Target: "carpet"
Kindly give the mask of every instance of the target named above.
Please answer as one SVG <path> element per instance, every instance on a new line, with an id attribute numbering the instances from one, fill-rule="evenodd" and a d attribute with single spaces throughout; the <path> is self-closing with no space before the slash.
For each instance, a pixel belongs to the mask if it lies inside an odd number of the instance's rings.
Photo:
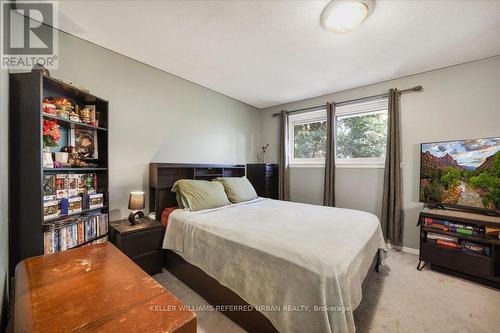
<path id="1" fill-rule="evenodd" d="M 358 333 L 368 332 L 373 333 L 387 332 L 402 333 L 438 332 L 442 333 L 455 332 L 487 333 L 500 332 L 500 290 L 488 287 L 455 277 L 432 271 L 427 267 L 421 272 L 417 272 L 418 255 L 390 250 L 387 258 L 379 273 L 370 272 L 363 286 L 363 300 L 354 314 Z M 198 333 L 239 333 L 245 331 L 218 311 L 205 311 L 210 306 L 207 302 L 167 271 L 154 276 L 154 278 L 187 306 L 193 307 L 198 317 Z"/>

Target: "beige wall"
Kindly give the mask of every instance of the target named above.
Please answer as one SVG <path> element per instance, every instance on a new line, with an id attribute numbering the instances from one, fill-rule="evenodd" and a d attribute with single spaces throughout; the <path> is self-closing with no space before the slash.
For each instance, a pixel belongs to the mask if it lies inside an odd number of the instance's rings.
<path id="1" fill-rule="evenodd" d="M 59 33 L 59 70 L 51 70 L 51 76 L 79 84 L 93 93 L 110 101 L 109 138 L 110 197 L 111 219 L 117 219 L 128 215 L 127 205 L 129 192 L 135 190 L 143 190 L 148 194 L 150 162 L 205 163 L 221 163 L 242 164 L 255 161 L 256 150 L 259 145 L 260 125 L 260 113 L 256 108 L 129 58 L 64 33 Z M 4 283 L 7 270 L 8 251 L 7 246 L 7 150 L 7 91 L 5 86 L 9 77 L 2 71 L 1 84 L 1 106 L 0 123 L 1 127 L 0 220 L 0 296 L 4 295 Z"/>
<path id="2" fill-rule="evenodd" d="M 261 126 L 261 142 L 271 144 L 268 154 L 268 161 L 277 161 L 277 144 L 278 122 L 271 117 L 272 113 L 281 110 L 291 110 L 304 107 L 319 105 L 331 100 L 340 101 L 383 93 L 393 87 L 401 89 L 421 85 L 425 88 L 423 92 L 404 95 L 401 99 L 402 137 L 404 170 L 403 171 L 403 196 L 405 217 L 404 246 L 418 248 L 418 230 L 415 226 L 419 212 L 423 206 L 418 202 L 419 155 L 419 142 L 500 136 L 500 56 L 492 58 L 381 83 L 266 109 L 262 111 Z M 383 169 L 338 169 L 336 179 L 336 193 L 338 206 L 368 211 L 380 216 L 383 175 Z M 295 168 L 290 171 L 291 183 L 291 200 L 321 204 L 323 191 L 323 168 Z"/>
<path id="3" fill-rule="evenodd" d="M 148 190 L 149 162 L 209 163 L 244 163 L 254 161 L 256 148 L 259 144 L 260 124 L 260 114 L 255 108 L 185 80 L 74 37 L 64 33 L 60 34 L 59 70 L 50 71 L 53 77 L 69 80 L 91 90 L 91 92 L 110 101 L 110 127 L 109 132 L 110 148 L 110 201 L 113 219 L 128 215 L 127 205 L 129 192 L 133 190 Z"/>

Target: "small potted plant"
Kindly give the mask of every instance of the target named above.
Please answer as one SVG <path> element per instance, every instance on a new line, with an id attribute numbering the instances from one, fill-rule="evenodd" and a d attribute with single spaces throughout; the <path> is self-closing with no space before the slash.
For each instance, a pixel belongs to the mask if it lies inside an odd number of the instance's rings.
<path id="1" fill-rule="evenodd" d="M 260 147 L 260 149 L 258 153 L 257 154 L 257 159 L 258 163 L 265 163 L 265 156 L 266 152 L 270 145 L 268 144 L 265 145 Z"/>
<path id="2" fill-rule="evenodd" d="M 60 137 L 60 133 L 59 126 L 56 121 L 44 120 L 43 125 L 43 144 L 44 148 L 43 159 L 43 166 L 47 168 L 52 168 L 53 166 L 52 154 L 50 151 L 50 147 L 57 147 L 58 145 L 57 141 L 58 141 Z"/>

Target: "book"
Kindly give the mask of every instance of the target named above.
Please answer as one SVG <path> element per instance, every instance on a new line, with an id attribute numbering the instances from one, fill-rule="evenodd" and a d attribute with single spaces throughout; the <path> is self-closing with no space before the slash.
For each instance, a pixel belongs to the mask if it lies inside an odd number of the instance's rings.
<path id="1" fill-rule="evenodd" d="M 43 207 L 43 214 L 44 220 L 55 218 L 59 217 L 59 202 L 56 200 L 52 200 L 54 201 L 50 201 L 44 202 Z"/>
<path id="2" fill-rule="evenodd" d="M 427 223 L 423 226 L 427 227 L 441 230 L 446 231 L 450 230 L 448 228 L 448 227 L 443 225 L 430 223 Z"/>
<path id="3" fill-rule="evenodd" d="M 48 254 L 57 252 L 58 250 L 58 240 L 57 231 L 54 225 L 47 225 L 43 227 L 44 231 L 44 254 Z"/>
<path id="4" fill-rule="evenodd" d="M 475 231 L 468 229 L 459 228 L 453 227 L 449 227 L 449 231 L 458 233 L 466 235 L 476 235 L 479 234 Z"/>
<path id="5" fill-rule="evenodd" d="M 437 229 L 445 231 L 455 232 L 467 235 L 477 235 L 482 234 L 484 233 L 484 229 L 477 229 L 469 227 L 459 224 L 451 224 L 447 225 L 441 224 L 437 224 L 433 222 L 424 222 L 425 227 Z"/>
<path id="6" fill-rule="evenodd" d="M 68 196 L 68 175 L 66 174 L 57 174 L 56 177 L 56 198 L 58 199 L 67 198 Z"/>
<path id="7" fill-rule="evenodd" d="M 426 238 L 429 239 L 435 240 L 440 239 L 445 241 L 458 243 L 458 238 L 456 237 L 444 235 L 428 232 Z"/>
<path id="8" fill-rule="evenodd" d="M 93 173 L 87 173 L 89 174 L 85 174 L 86 178 L 86 180 L 85 185 L 86 183 L 85 189 L 87 194 L 95 194 L 97 191 L 97 174 Z"/>
<path id="9" fill-rule="evenodd" d="M 472 235 L 473 234 L 485 233 L 485 227 L 482 225 L 476 225 L 460 223 L 452 222 L 446 220 L 436 219 L 426 217 L 424 220 L 424 226 L 429 227 L 440 228 L 438 229 L 453 231 L 451 228 L 457 229 L 468 230 L 473 231 Z"/>
<path id="10" fill-rule="evenodd" d="M 44 175 L 43 178 L 43 200 L 46 201 L 52 201 L 56 199 L 56 176 L 52 174 L 50 175 Z"/>
<path id="11" fill-rule="evenodd" d="M 489 246 L 480 244 L 473 242 L 467 241 L 463 241 L 461 244 L 461 250 L 466 253 L 480 254 L 481 255 L 490 256 L 491 254 L 491 249 Z"/>
<path id="12" fill-rule="evenodd" d="M 62 251 L 73 248 L 86 242 L 94 241 L 95 238 L 106 235 L 108 231 L 108 214 L 95 213 L 75 218 L 70 218 L 53 223 L 48 223 L 43 225 L 43 230 L 44 252 L 46 254 Z"/>
<path id="13" fill-rule="evenodd" d="M 84 221 L 82 220 L 80 220 L 77 222 L 78 226 L 78 243 L 80 244 L 84 242 Z"/>
<path id="14" fill-rule="evenodd" d="M 68 199 L 68 207 L 67 214 L 73 214 L 78 213 L 82 211 L 82 197 L 76 196 L 77 197 L 72 197 Z"/>
<path id="15" fill-rule="evenodd" d="M 89 209 L 94 209 L 99 208 L 104 206 L 104 201 L 103 194 L 101 193 L 98 193 L 94 194 L 90 194 L 89 197 Z"/>
<path id="16" fill-rule="evenodd" d="M 440 246 L 453 249 L 459 249 L 460 247 L 460 245 L 456 242 L 446 241 L 448 240 L 437 239 L 436 242 L 438 245 L 439 246 Z"/>
<path id="17" fill-rule="evenodd" d="M 78 186 L 79 180 L 79 175 L 77 174 L 69 174 L 67 183 L 68 195 L 69 197 L 76 196 L 79 194 Z"/>
<path id="18" fill-rule="evenodd" d="M 487 228 L 486 226 L 486 231 L 485 231 L 487 235 L 500 238 L 500 227 L 494 227 L 488 226 Z"/>
<path id="19" fill-rule="evenodd" d="M 85 174 L 77 174 L 78 178 L 78 182 L 77 187 L 78 191 L 78 195 L 82 195 L 86 193 L 87 193 L 87 175 Z"/>

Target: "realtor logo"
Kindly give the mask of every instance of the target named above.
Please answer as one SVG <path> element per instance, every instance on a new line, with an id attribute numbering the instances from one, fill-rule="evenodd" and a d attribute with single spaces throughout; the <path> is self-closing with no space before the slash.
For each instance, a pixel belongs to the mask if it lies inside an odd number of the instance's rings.
<path id="1" fill-rule="evenodd" d="M 1 36 L 2 40 L 1 65 L 2 68 L 16 69 L 30 69 L 37 64 L 42 65 L 49 69 L 53 69 L 57 68 L 58 35 L 56 30 L 57 26 L 56 3 L 48 1 L 2 1 L 1 12 L 2 22 L 1 27 L 2 31 Z"/>

